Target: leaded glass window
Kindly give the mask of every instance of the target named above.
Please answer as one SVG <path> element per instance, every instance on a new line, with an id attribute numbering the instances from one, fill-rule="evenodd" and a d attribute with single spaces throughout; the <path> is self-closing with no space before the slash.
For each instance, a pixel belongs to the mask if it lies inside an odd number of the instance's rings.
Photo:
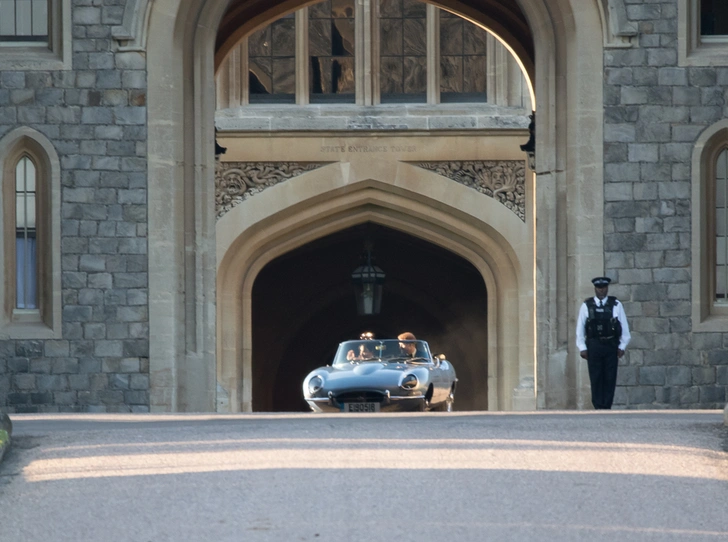
<path id="1" fill-rule="evenodd" d="M 16 187 L 15 191 L 16 211 L 15 215 L 16 229 L 16 308 L 25 309 L 38 309 L 37 254 L 36 231 L 36 169 L 34 164 L 28 156 L 23 156 L 19 161 L 16 167 Z"/>
<path id="2" fill-rule="evenodd" d="M 488 33 L 479 27 L 451 13 L 440 9 L 440 92 L 441 102 L 486 102 L 487 73 L 486 55 Z"/>
<path id="3" fill-rule="evenodd" d="M 322 0 L 281 18 L 245 38 L 224 60 L 216 76 L 218 87 L 218 107 L 222 109 L 250 104 L 280 103 L 299 104 L 345 103 L 365 106 L 390 103 L 490 102 L 496 105 L 523 107 L 528 100 L 528 89 L 519 67 L 503 46 L 484 29 L 461 17 L 417 0 Z"/>
<path id="4" fill-rule="evenodd" d="M 49 0 L 0 0 L 0 42 L 6 44 L 29 45 L 48 45 L 48 8 Z"/>
<path id="5" fill-rule="evenodd" d="M 250 103 L 295 103 L 295 56 L 296 50 L 295 27 L 295 18 L 292 14 L 281 18 L 264 28 L 254 33 L 248 38 L 249 58 L 248 68 L 249 72 L 249 89 Z"/>
<path id="6" fill-rule="evenodd" d="M 701 13 L 700 22 L 700 32 L 702 36 L 728 36 L 728 0 L 700 0 L 700 9 Z"/>
<path id="7" fill-rule="evenodd" d="M 355 0 L 327 0 L 309 7 L 309 81 L 310 99 L 311 103 L 328 102 L 354 102 L 356 86 L 355 75 Z"/>
<path id="8" fill-rule="evenodd" d="M 427 41 L 426 4 L 415 0 L 379 0 L 380 60 L 380 94 L 382 103 L 391 102 L 426 102 L 427 82 Z"/>

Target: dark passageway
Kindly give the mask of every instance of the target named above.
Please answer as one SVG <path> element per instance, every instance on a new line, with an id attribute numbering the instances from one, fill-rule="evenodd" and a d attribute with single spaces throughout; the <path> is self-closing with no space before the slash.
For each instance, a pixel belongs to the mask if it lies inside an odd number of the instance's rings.
<path id="1" fill-rule="evenodd" d="M 358 337 L 362 331 L 373 331 L 379 339 L 393 337 L 404 331 L 412 331 L 416 336 L 429 342 L 433 353 L 444 353 L 455 366 L 460 380 L 455 406 L 456 410 L 487 409 L 487 331 L 486 292 L 483 279 L 473 265 L 451 252 L 422 240 L 388 228 L 368 223 L 341 231 L 301 247 L 271 262 L 260 272 L 253 289 L 253 411 L 308 411 L 300 390 L 305 374 L 316 367 L 330 363 L 339 342 Z M 351 273 L 361 262 L 365 239 L 372 241 L 374 261 L 386 274 L 380 315 L 361 316 L 357 313 Z"/>

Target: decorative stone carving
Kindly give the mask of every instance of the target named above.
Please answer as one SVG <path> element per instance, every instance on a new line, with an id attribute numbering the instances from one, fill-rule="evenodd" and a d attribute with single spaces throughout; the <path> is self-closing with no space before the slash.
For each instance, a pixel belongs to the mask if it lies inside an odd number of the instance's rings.
<path id="1" fill-rule="evenodd" d="M 307 172 L 321 167 L 327 164 L 326 162 L 223 162 L 218 160 L 216 164 L 215 179 L 215 193 L 216 213 L 218 218 L 243 201 L 267 188 Z"/>
<path id="2" fill-rule="evenodd" d="M 412 162 L 415 166 L 429 170 L 474 189 L 497 200 L 517 215 L 525 223 L 525 162 L 516 160 L 500 160 L 498 161 L 464 161 Z"/>

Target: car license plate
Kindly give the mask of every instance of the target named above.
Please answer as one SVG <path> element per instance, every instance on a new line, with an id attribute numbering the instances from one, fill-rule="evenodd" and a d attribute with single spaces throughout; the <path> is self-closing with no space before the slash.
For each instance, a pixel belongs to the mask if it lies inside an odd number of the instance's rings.
<path id="1" fill-rule="evenodd" d="M 365 413 L 370 412 L 380 412 L 380 404 L 376 402 L 366 402 L 364 403 L 344 403 L 342 406 L 342 411 L 345 412 Z"/>

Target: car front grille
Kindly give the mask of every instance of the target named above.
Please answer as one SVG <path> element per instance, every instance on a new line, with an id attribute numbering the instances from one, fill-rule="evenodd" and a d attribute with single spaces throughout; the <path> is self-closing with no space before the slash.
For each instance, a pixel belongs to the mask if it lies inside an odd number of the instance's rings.
<path id="1" fill-rule="evenodd" d="M 385 395 L 381 392 L 365 391 L 359 392 L 349 392 L 340 394 L 335 397 L 338 403 L 361 403 L 372 402 L 383 403 Z"/>

